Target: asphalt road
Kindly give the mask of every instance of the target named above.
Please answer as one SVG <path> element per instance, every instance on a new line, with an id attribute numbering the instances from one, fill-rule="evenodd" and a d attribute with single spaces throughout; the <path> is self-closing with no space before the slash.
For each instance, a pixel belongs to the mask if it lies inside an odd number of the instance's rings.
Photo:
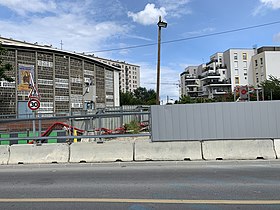
<path id="1" fill-rule="evenodd" d="M 280 160 L 268 161 L 261 161 L 220 161 L 210 162 L 206 161 L 194 162 L 161 162 L 127 163 L 89 164 L 43 165 L 28 165 L 0 166 L 0 209 L 54 209 L 115 209 L 141 210 L 162 209 L 208 209 L 280 209 Z"/>

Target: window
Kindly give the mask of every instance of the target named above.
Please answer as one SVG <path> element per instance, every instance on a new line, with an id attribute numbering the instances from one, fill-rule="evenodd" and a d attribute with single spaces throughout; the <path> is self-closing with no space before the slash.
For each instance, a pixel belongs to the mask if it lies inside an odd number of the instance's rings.
<path id="1" fill-rule="evenodd" d="M 258 66 L 258 62 L 259 61 L 255 60 L 255 66 Z"/>
<path id="2" fill-rule="evenodd" d="M 239 84 L 239 77 L 235 77 L 235 84 Z"/>
<path id="3" fill-rule="evenodd" d="M 247 69 L 242 70 L 244 71 L 244 75 L 247 75 Z"/>
<path id="4" fill-rule="evenodd" d="M 239 75 L 239 70 L 237 69 L 235 69 L 235 75 Z"/>
<path id="5" fill-rule="evenodd" d="M 223 57 L 219 56 L 219 62 L 222 63 L 222 58 Z"/>
<path id="6" fill-rule="evenodd" d="M 238 68 L 238 62 L 236 60 L 234 63 L 234 68 Z"/>
<path id="7" fill-rule="evenodd" d="M 259 82 L 259 78 L 257 76 L 256 80 L 257 84 Z"/>
<path id="8" fill-rule="evenodd" d="M 238 54 L 236 53 L 234 53 L 234 60 L 238 60 Z"/>
<path id="9" fill-rule="evenodd" d="M 246 68 L 247 68 L 247 61 L 243 61 L 243 67 Z"/>
<path id="10" fill-rule="evenodd" d="M 247 53 L 243 53 L 242 56 L 243 60 L 247 60 Z"/>
<path id="11" fill-rule="evenodd" d="M 262 74 L 263 72 L 264 74 L 264 69 L 262 65 L 260 69 Z"/>
<path id="12" fill-rule="evenodd" d="M 263 58 L 260 58 L 260 64 L 263 65 Z"/>
<path id="13" fill-rule="evenodd" d="M 247 77 L 244 77 L 245 80 L 247 80 Z"/>
<path id="14" fill-rule="evenodd" d="M 223 71 L 222 72 L 225 76 L 225 71 Z"/>

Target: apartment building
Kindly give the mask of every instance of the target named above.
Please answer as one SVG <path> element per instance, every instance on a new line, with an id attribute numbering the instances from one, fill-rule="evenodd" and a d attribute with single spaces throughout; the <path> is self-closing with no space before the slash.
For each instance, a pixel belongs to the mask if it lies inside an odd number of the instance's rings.
<path id="1" fill-rule="evenodd" d="M 180 74 L 181 80 L 180 78 L 181 84 L 181 94 L 184 95 L 192 97 L 196 97 L 200 96 L 202 92 L 201 89 L 200 79 L 198 77 L 198 66 L 188 66 L 183 73 Z"/>
<path id="2" fill-rule="evenodd" d="M 278 78 L 280 78 L 280 47 L 269 47 L 265 46 L 265 47 L 258 48 L 256 53 L 252 58 L 252 67 L 253 65 L 252 72 L 252 85 L 257 86 L 267 79 L 269 79 L 269 75 L 272 75 Z"/>
<path id="3" fill-rule="evenodd" d="M 230 91 L 230 89 L 231 85 L 229 79 L 228 81 L 227 72 L 225 67 L 223 64 L 223 53 L 217 53 L 211 56 L 210 55 L 210 60 L 206 65 L 202 72 L 201 77 L 201 81 L 203 94 L 201 94 L 205 97 L 213 98 L 219 96 L 219 95 L 223 95 Z"/>
<path id="4" fill-rule="evenodd" d="M 235 86 L 240 86 L 251 85 L 253 84 L 252 63 L 251 64 L 252 58 L 252 57 L 255 53 L 255 49 L 229 49 L 223 53 L 223 63 L 227 70 L 227 76 L 230 81 L 231 85 L 231 90 L 234 91 Z"/>
<path id="5" fill-rule="evenodd" d="M 255 86 L 261 82 L 267 79 L 269 74 L 280 76 L 280 72 L 277 72 L 277 68 L 280 64 L 280 47 L 262 47 L 257 50 L 255 49 L 229 49 L 224 52 L 218 52 L 210 56 L 210 61 L 197 67 L 197 78 L 199 78 L 203 97 L 213 98 L 228 93 L 233 92 L 236 86 L 242 86 L 251 85 Z M 185 79 L 181 76 L 181 90 L 184 95 L 189 95 L 188 89 L 182 79 Z M 184 71 L 181 75 L 186 74 Z"/>
<path id="6" fill-rule="evenodd" d="M 140 66 L 132 64 L 127 63 L 123 61 L 117 61 L 104 58 L 96 57 L 94 58 L 97 59 L 97 60 L 106 64 L 111 65 L 120 69 L 119 77 L 120 81 L 119 82 L 120 86 L 120 90 L 125 93 L 126 92 L 132 92 L 139 87 L 140 87 Z"/>

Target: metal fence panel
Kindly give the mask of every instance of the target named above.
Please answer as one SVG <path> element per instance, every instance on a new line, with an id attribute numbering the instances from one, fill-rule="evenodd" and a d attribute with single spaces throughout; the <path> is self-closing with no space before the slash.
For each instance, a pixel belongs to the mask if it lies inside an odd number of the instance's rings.
<path id="1" fill-rule="evenodd" d="M 245 139 L 268 138 L 280 138 L 280 101 L 262 101 L 258 102 L 239 102 L 199 104 L 193 104 L 157 106 L 151 106 L 152 136 L 152 141 L 208 140 L 229 139 Z"/>

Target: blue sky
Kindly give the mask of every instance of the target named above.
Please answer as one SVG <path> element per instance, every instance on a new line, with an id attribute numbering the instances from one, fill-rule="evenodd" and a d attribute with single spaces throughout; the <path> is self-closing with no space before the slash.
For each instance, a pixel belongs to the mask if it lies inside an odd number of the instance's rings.
<path id="1" fill-rule="evenodd" d="M 125 49 L 116 51 L 96 52 L 109 49 L 122 48 L 138 45 L 157 43 L 157 23 L 159 14 L 168 22 L 168 27 L 162 30 L 162 41 L 167 41 L 180 39 L 225 31 L 273 22 L 280 21 L 280 0 L 149 0 L 35 0 L 0 0 L 0 36 L 17 39 L 40 44 L 51 44 L 55 47 L 60 48 L 60 41 L 63 40 L 63 50 L 93 53 L 97 56 L 133 63 L 141 66 L 141 86 L 154 89 L 156 80 L 157 45 L 132 49 Z M 161 83 L 178 83 L 180 73 L 189 65 L 196 65 L 209 61 L 209 56 L 217 52 L 222 52 L 230 48 L 250 48 L 254 45 L 260 47 L 266 45 L 280 45 L 280 24 L 220 35 L 171 43 L 163 44 L 161 54 Z M 161 84 L 161 98 L 165 101 L 167 94 L 170 98 L 179 99 L 179 88 L 175 85 Z"/>

